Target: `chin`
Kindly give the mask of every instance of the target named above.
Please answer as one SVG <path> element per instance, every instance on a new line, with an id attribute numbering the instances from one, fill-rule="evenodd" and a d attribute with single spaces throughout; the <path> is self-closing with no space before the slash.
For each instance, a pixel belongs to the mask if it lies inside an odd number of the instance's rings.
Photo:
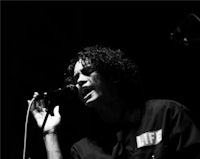
<path id="1" fill-rule="evenodd" d="M 93 102 L 86 102 L 85 105 L 86 107 L 91 108 L 95 107 L 95 103 L 94 105 Z"/>
<path id="2" fill-rule="evenodd" d="M 97 107 L 97 106 L 99 103 L 99 98 L 98 97 L 94 97 L 92 98 L 91 98 L 84 102 L 87 107 Z"/>
<path id="3" fill-rule="evenodd" d="M 94 100 L 89 100 L 91 99 L 88 100 L 84 102 L 87 107 L 95 107 L 96 103 L 96 101 Z"/>

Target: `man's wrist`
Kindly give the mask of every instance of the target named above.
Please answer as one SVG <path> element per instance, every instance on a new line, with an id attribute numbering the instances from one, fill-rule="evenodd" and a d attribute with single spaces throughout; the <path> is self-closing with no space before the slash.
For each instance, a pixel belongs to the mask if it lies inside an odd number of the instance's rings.
<path id="1" fill-rule="evenodd" d="M 54 135 L 52 134 L 57 134 L 56 130 L 54 129 L 50 130 L 48 130 L 43 132 L 43 136 L 49 135 L 51 134 Z"/>

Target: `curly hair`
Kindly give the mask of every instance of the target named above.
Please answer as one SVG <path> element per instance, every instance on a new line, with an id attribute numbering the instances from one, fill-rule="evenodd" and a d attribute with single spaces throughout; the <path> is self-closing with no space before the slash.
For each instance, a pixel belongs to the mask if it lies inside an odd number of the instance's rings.
<path id="1" fill-rule="evenodd" d="M 130 81 L 132 79 L 134 80 L 138 73 L 138 66 L 130 59 L 125 57 L 125 54 L 120 49 L 116 50 L 113 50 L 109 48 L 105 47 L 95 46 L 91 46 L 93 47 L 86 47 L 83 51 L 79 52 L 77 57 L 72 59 L 70 65 L 69 65 L 67 70 L 69 75 L 67 80 L 73 80 L 74 67 L 76 62 L 80 59 L 84 62 L 82 62 L 83 67 L 85 67 L 88 72 L 98 71 L 104 78 L 111 77 L 117 81 L 122 81 L 120 80 L 126 81 L 126 80 Z M 88 63 L 90 64 L 88 68 Z M 75 81 L 70 81 L 73 82 Z"/>
<path id="2" fill-rule="evenodd" d="M 117 86 L 122 97 L 126 99 L 127 102 L 133 98 L 133 96 L 134 96 L 136 100 L 140 101 L 143 97 L 143 89 L 141 84 L 141 80 L 138 67 L 134 61 L 133 61 L 129 58 L 125 56 L 124 52 L 119 49 L 117 50 L 113 50 L 109 48 L 105 47 L 95 46 L 91 46 L 93 47 L 86 47 L 83 51 L 79 52 L 77 57 L 71 60 L 67 70 L 68 71 L 67 76 L 66 80 L 65 78 L 65 83 L 70 83 L 75 84 L 76 80 L 75 82 L 73 75 L 74 75 L 74 68 L 77 61 L 81 59 L 83 67 L 85 67 L 85 70 L 89 73 L 87 74 L 94 72 L 92 71 L 97 71 L 103 78 L 112 79 L 114 80 L 111 82 Z"/>

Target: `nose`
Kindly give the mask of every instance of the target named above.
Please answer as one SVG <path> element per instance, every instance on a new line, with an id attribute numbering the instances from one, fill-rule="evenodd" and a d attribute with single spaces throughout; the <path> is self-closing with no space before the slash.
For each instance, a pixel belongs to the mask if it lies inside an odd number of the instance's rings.
<path id="1" fill-rule="evenodd" d="M 77 78 L 77 83 L 78 87 L 82 87 L 87 81 L 88 79 L 86 78 L 88 77 L 82 74 L 80 74 L 78 80 Z"/>

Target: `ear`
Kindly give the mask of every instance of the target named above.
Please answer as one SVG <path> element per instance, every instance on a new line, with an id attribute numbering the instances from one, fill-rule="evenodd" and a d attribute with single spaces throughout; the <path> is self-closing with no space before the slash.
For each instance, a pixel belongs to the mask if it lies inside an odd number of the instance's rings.
<path id="1" fill-rule="evenodd" d="M 117 80 L 113 80 L 114 85 L 115 84 L 118 84 L 120 81 L 118 78 Z"/>
<path id="2" fill-rule="evenodd" d="M 119 74 L 120 73 L 115 73 L 115 75 L 114 73 L 112 77 L 110 77 L 110 81 L 115 84 L 117 84 L 121 81 L 122 77 L 120 76 L 124 76 Z"/>
<path id="3" fill-rule="evenodd" d="M 120 78 L 116 76 L 111 76 L 113 77 L 109 77 L 108 79 L 110 83 L 114 84 L 118 84 L 121 80 Z"/>

